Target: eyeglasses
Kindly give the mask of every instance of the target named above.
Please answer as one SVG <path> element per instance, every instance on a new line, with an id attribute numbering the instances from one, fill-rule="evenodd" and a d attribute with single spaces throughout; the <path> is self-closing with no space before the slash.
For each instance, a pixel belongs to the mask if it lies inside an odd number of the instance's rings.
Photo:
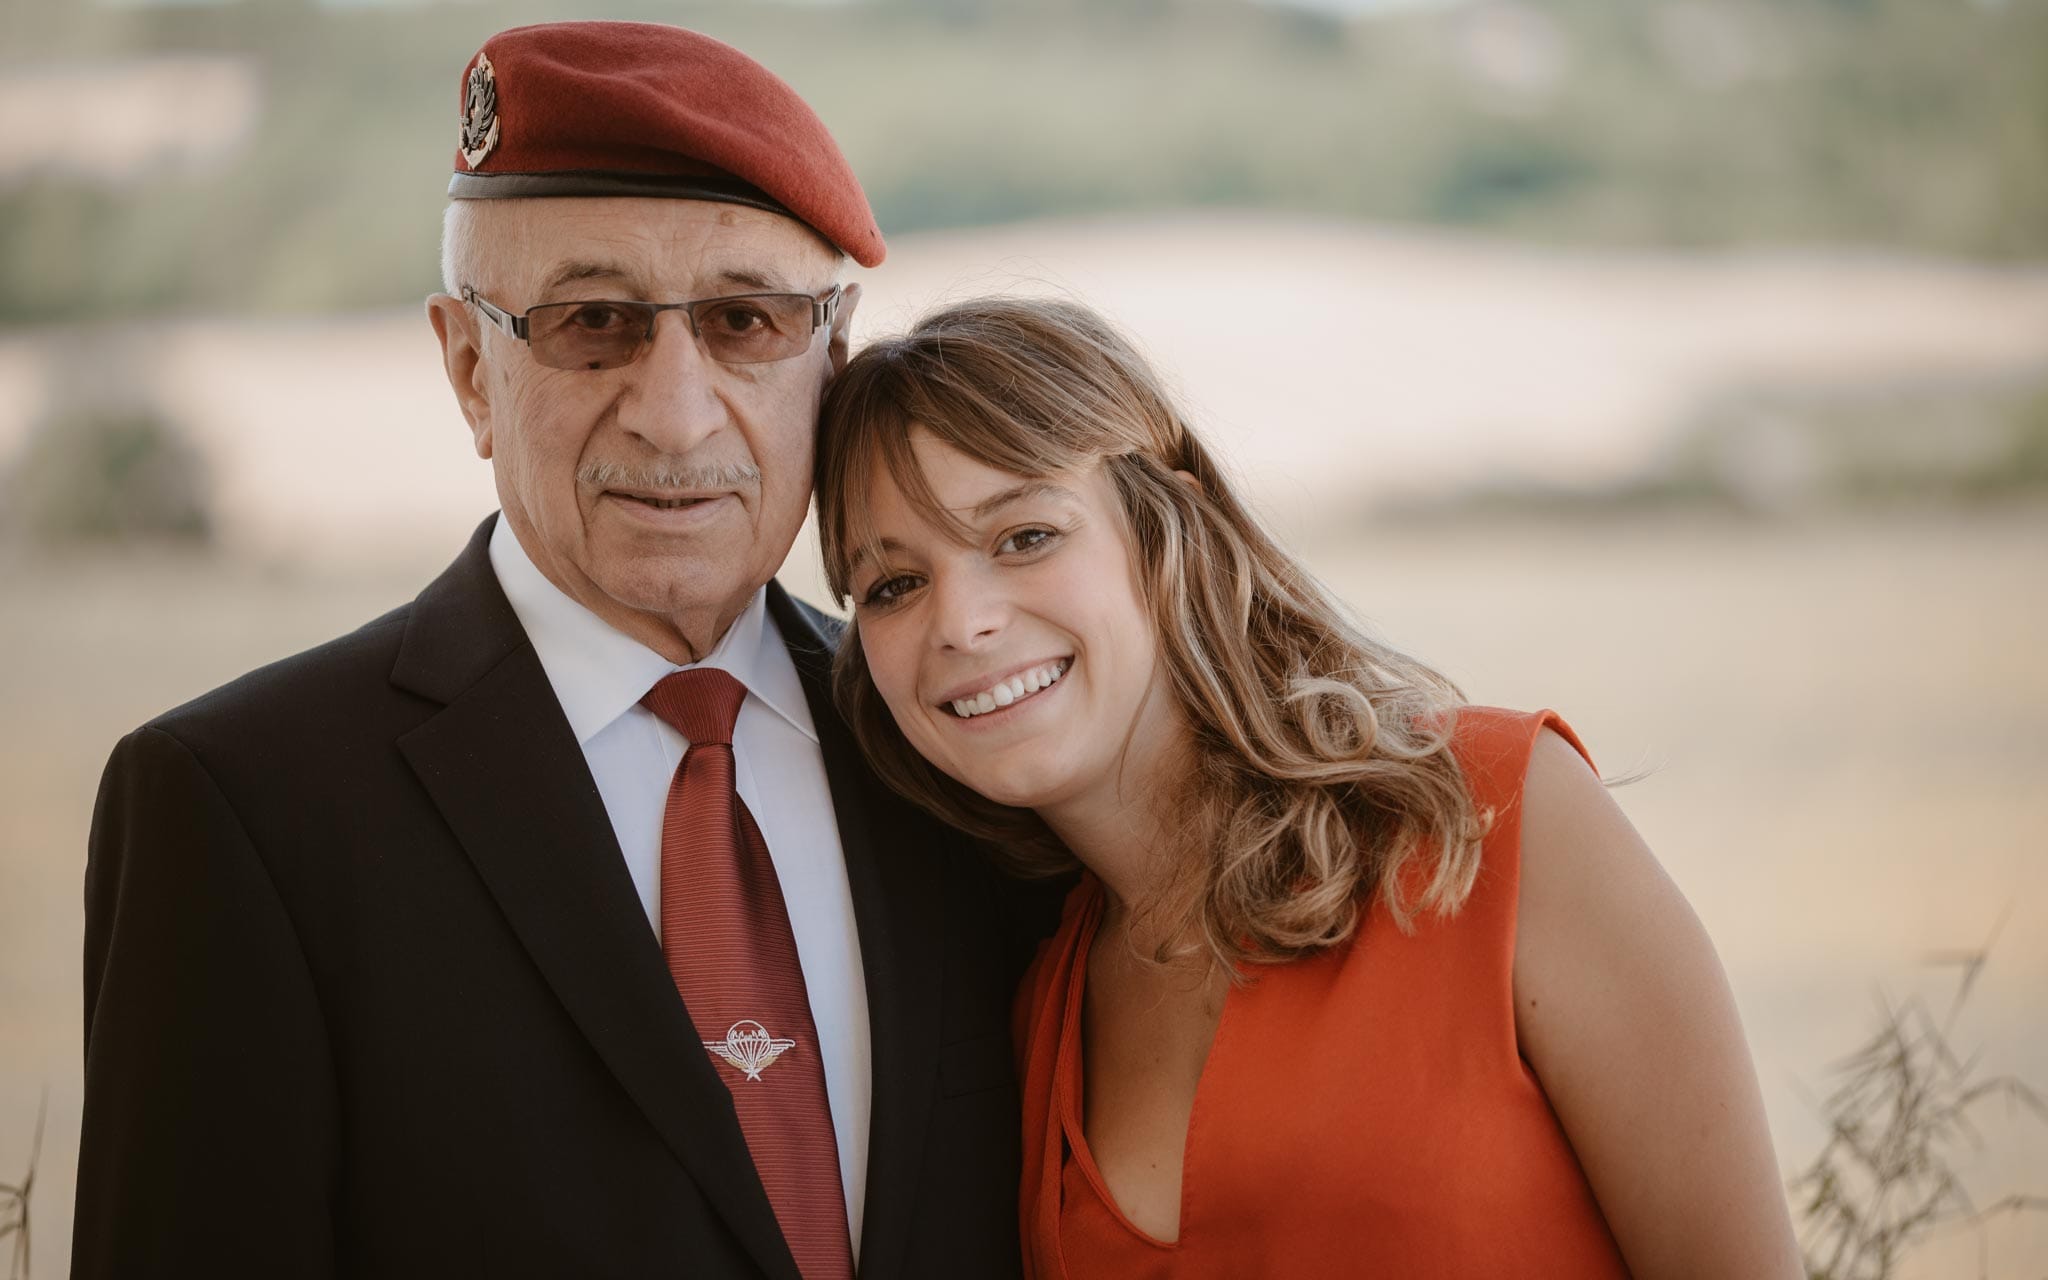
<path id="1" fill-rule="evenodd" d="M 632 364 L 651 346 L 659 313 L 682 310 L 697 341 L 711 358 L 726 364 L 766 363 L 786 359 L 807 352 L 818 329 L 833 325 L 842 295 L 839 285 L 822 295 L 775 293 L 728 296 L 673 303 L 597 300 L 542 304 L 516 316 L 489 302 L 467 285 L 461 295 L 501 330 L 528 343 L 536 362 L 551 368 L 604 371 Z"/>

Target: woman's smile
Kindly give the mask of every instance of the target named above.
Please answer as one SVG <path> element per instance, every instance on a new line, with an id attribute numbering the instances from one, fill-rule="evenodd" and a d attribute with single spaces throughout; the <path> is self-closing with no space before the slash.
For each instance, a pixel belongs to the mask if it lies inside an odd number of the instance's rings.
<path id="1" fill-rule="evenodd" d="M 985 718 L 1038 699 L 1039 694 L 1056 684 L 1065 676 L 1073 661 L 1071 654 L 1059 658 L 1030 664 L 1023 669 L 992 680 L 970 680 L 962 689 L 941 696 L 935 704 L 943 711 L 961 720 Z"/>

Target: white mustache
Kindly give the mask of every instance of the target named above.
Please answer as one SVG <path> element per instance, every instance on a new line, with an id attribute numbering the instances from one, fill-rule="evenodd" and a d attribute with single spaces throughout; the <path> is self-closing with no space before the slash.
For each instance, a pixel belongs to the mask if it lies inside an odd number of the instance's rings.
<path id="1" fill-rule="evenodd" d="M 695 491 L 755 488 L 760 482 L 760 468 L 750 463 L 692 463 L 676 460 L 659 459 L 649 463 L 633 465 L 607 461 L 585 463 L 576 473 L 577 482 L 587 487 L 599 489 L 639 489 Z"/>

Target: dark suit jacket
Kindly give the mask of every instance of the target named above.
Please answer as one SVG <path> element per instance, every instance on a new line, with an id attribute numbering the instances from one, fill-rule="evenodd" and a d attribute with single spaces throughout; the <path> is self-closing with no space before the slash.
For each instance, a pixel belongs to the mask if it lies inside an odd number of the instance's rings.
<path id="1" fill-rule="evenodd" d="M 664 966 L 590 773 L 536 656 L 488 565 L 488 520 L 457 561 L 413 602 L 343 638 L 245 677 L 136 730 L 112 753 L 95 812 L 86 885 L 86 1086 L 74 1248 L 74 1275 L 797 1277 L 722 1084 Z M 770 607 L 805 683 L 830 778 L 863 952 L 872 1024 L 873 1102 L 861 1276 L 1014 1276 L 1020 1123 L 1006 1013 L 1032 932 L 1051 926 L 1045 898 L 1000 881 L 970 846 L 887 793 L 866 768 L 826 691 L 833 623 L 770 586 Z"/>

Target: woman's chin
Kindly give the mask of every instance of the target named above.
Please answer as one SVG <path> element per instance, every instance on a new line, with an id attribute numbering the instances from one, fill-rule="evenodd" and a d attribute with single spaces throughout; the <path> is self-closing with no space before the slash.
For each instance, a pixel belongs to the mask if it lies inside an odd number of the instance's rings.
<path id="1" fill-rule="evenodd" d="M 1018 775 L 1013 771 L 997 777 L 984 770 L 947 770 L 957 782 L 992 802 L 1014 808 L 1037 809 L 1054 800 L 1061 792 L 1060 780 Z"/>

